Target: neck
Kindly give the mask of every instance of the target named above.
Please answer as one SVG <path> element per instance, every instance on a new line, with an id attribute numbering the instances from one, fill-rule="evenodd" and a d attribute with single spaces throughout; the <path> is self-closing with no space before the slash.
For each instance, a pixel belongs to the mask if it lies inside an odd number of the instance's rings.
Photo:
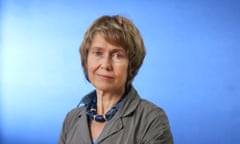
<path id="1" fill-rule="evenodd" d="M 101 114 L 100 115 L 104 114 L 108 111 L 120 100 L 123 95 L 125 91 L 126 90 L 120 91 L 122 92 L 113 93 L 109 93 L 99 90 L 97 90 L 97 114 Z"/>

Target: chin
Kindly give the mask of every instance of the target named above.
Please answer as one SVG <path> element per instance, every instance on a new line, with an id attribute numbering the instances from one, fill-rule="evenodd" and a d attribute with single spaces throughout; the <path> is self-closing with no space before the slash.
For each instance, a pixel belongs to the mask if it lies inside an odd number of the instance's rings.
<path id="1" fill-rule="evenodd" d="M 113 85 L 109 84 L 93 84 L 94 87 L 99 90 L 106 91 L 112 91 L 114 89 Z"/>

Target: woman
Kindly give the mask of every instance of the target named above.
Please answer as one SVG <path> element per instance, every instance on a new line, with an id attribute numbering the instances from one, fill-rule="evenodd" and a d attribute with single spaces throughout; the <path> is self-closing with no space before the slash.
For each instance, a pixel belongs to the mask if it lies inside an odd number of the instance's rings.
<path id="1" fill-rule="evenodd" d="M 128 18 L 117 15 L 115 16 L 103 16 L 97 19 L 90 27 L 85 34 L 80 50 L 82 65 L 86 79 L 95 87 L 94 91 L 88 94 L 81 100 L 80 105 L 68 113 L 63 124 L 61 135 L 59 140 L 59 144 L 145 144 L 172 144 L 173 140 L 167 117 L 163 110 L 155 105 L 145 100 L 141 99 L 137 92 L 131 84 L 139 69 L 145 57 L 145 47 L 140 33 L 133 23 Z"/>

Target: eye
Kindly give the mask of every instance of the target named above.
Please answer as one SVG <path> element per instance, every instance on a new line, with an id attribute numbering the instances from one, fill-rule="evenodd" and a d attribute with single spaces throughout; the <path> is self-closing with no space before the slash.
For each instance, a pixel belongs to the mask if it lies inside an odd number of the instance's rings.
<path id="1" fill-rule="evenodd" d="M 95 51 L 94 54 L 97 56 L 101 56 L 102 54 L 103 53 L 99 51 Z"/>
<path id="2" fill-rule="evenodd" d="M 119 59 L 124 58 L 124 54 L 120 53 L 121 52 L 117 52 L 113 54 L 113 58 Z"/>
<path id="3" fill-rule="evenodd" d="M 95 56 L 101 56 L 102 54 L 102 52 L 97 50 L 96 51 L 92 51 L 92 54 Z"/>

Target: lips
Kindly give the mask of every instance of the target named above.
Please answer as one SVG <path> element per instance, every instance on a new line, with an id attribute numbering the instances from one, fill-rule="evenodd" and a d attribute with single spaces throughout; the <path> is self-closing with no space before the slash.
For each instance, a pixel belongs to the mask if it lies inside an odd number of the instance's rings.
<path id="1" fill-rule="evenodd" d="M 97 74 L 98 77 L 105 80 L 109 80 L 113 79 L 113 77 L 108 75 L 101 74 Z"/>

